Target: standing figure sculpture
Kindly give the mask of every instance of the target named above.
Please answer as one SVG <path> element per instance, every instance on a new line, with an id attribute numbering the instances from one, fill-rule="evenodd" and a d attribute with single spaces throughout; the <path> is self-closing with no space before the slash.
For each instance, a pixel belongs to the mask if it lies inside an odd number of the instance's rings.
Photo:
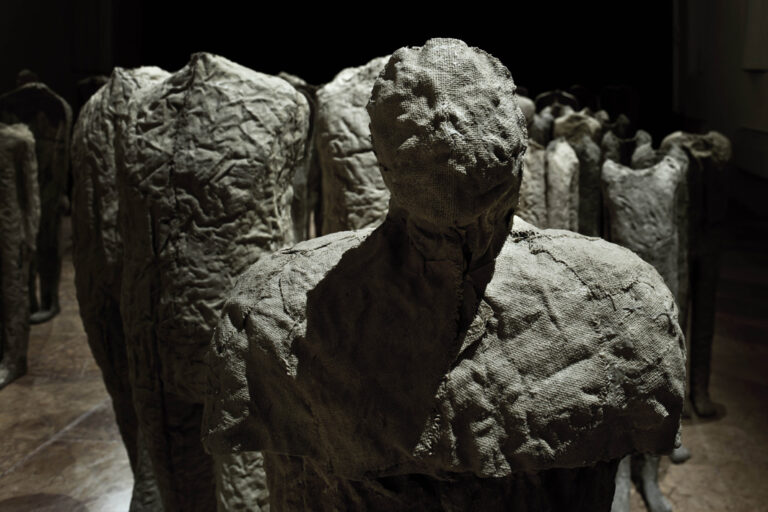
<path id="1" fill-rule="evenodd" d="M 292 242 L 294 228 L 291 217 L 293 175 L 305 156 L 309 125 L 309 107 L 304 96 L 285 80 L 253 71 L 218 56 L 199 52 L 179 71 L 134 93 L 129 100 L 127 123 L 117 135 L 117 176 L 123 256 L 120 310 L 124 326 L 132 392 L 142 436 L 152 460 L 165 512 L 227 510 L 259 510 L 267 498 L 261 454 L 247 453 L 212 457 L 205 453 L 200 439 L 202 404 L 208 380 L 205 358 L 223 301 L 238 275 L 262 257 Z"/>
<path id="2" fill-rule="evenodd" d="M 73 258 L 78 303 L 80 313 L 92 353 L 101 370 L 105 386 L 110 395 L 117 422 L 134 476 L 134 484 L 130 512 L 149 512 L 162 509 L 154 476 L 146 447 L 141 439 L 129 374 L 128 356 L 120 306 L 123 254 L 123 246 L 118 224 L 116 133 L 126 128 L 128 100 L 139 90 L 167 78 L 168 73 L 158 68 L 147 67 L 130 70 L 115 68 L 109 80 L 83 107 L 74 129 L 72 140 L 73 194 L 72 208 Z"/>
<path id="3" fill-rule="evenodd" d="M 456 39 L 432 39 L 422 47 L 396 50 L 377 80 L 368 105 L 374 149 L 391 196 L 389 215 L 378 229 L 333 234 L 299 244 L 260 261 L 243 274 L 224 307 L 207 360 L 210 385 L 206 399 L 203 435 L 211 453 L 263 449 L 272 510 L 533 510 L 609 511 L 618 460 L 629 453 L 671 451 L 678 431 L 684 390 L 684 348 L 673 297 L 654 269 L 627 250 L 604 241 L 564 231 L 538 229 L 514 217 L 526 140 L 525 121 L 518 107 L 509 71 L 495 58 Z"/>
<path id="4" fill-rule="evenodd" d="M 576 230 L 580 233 L 589 236 L 603 236 L 602 219 L 602 199 L 600 183 L 602 156 L 600 147 L 596 142 L 600 134 L 601 126 L 598 120 L 581 112 L 572 112 L 554 120 L 553 134 L 554 138 L 563 137 L 574 150 L 578 159 L 578 221 Z"/>
<path id="5" fill-rule="evenodd" d="M 716 131 L 700 135 L 676 131 L 665 138 L 660 147 L 660 152 L 670 152 L 676 147 L 684 151 L 689 160 L 687 185 L 688 193 L 688 268 L 690 283 L 689 301 L 680 305 L 681 312 L 687 313 L 690 309 L 690 329 L 688 337 L 690 349 L 690 395 L 694 410 L 699 416 L 708 417 L 715 415 L 717 410 L 709 395 L 709 385 L 712 349 L 715 327 L 715 312 L 720 252 L 724 239 L 727 203 L 728 165 L 731 158 L 731 143 L 726 137 Z"/>
<path id="6" fill-rule="evenodd" d="M 28 285 L 30 264 L 34 250 L 40 219 L 40 210 L 34 138 L 29 129 L 22 124 L 10 125 L 0 124 L 0 389 L 26 373 L 29 332 L 29 321 L 30 309 Z"/>
<path id="7" fill-rule="evenodd" d="M 25 123 L 34 135 L 37 163 L 41 214 L 34 259 L 31 268 L 29 280 L 31 323 L 41 323 L 49 320 L 59 312 L 59 287 L 62 259 L 60 244 L 60 226 L 62 213 L 66 206 L 66 197 L 69 172 L 69 144 L 72 121 L 72 111 L 67 102 L 44 84 L 22 71 L 19 80 L 19 87 L 0 96 L 0 123 Z M 38 302 L 36 283 L 39 276 L 40 297 Z"/>
<path id="8" fill-rule="evenodd" d="M 680 222 L 680 196 L 685 186 L 687 163 L 668 155 L 651 167 L 640 169 L 633 169 L 607 159 L 602 170 L 602 182 L 606 206 L 606 237 L 611 241 L 631 250 L 656 268 L 675 297 L 678 304 L 684 302 L 685 290 L 680 278 L 681 266 L 681 242 L 687 239 L 683 236 L 686 225 Z M 629 512 L 629 501 L 630 479 L 635 480 L 650 512 L 672 512 L 672 506 L 659 488 L 658 479 L 659 457 L 654 454 L 636 454 L 629 460 L 622 461 L 617 482 L 616 499 L 611 512 Z M 679 452 L 685 449 L 679 448 L 676 463 L 686 460 L 690 455 L 682 456 Z"/>
<path id="9" fill-rule="evenodd" d="M 316 94 L 317 104 L 315 119 L 314 142 L 321 171 L 322 203 L 322 234 L 377 226 L 385 219 L 389 198 L 389 193 L 378 171 L 376 158 L 371 146 L 368 114 L 365 109 L 373 83 L 389 57 L 379 57 L 362 66 L 343 70 L 329 83 L 319 88 Z"/>

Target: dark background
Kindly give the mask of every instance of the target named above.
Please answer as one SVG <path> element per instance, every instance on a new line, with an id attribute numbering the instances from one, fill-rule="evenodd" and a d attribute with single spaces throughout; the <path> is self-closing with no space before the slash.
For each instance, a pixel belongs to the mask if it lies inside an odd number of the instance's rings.
<path id="1" fill-rule="evenodd" d="M 108 74 L 113 66 L 156 65 L 171 71 L 183 66 L 192 52 L 203 51 L 214 52 L 253 69 L 272 74 L 285 70 L 317 85 L 329 81 L 340 69 L 361 64 L 406 45 L 419 45 L 431 37 L 455 37 L 488 51 L 508 66 L 517 84 L 528 88 L 531 95 L 580 82 L 598 94 L 605 85 L 630 84 L 637 92 L 637 101 L 624 107 L 639 125 L 660 138 L 673 128 L 673 7 L 669 0 L 638 4 L 616 1 L 589 8 L 586 3 L 556 6 L 549 2 L 505 2 L 490 6 L 468 1 L 451 8 L 449 2 L 432 4 L 432 12 L 416 12 L 422 4 L 362 3 L 343 11 L 306 7 L 292 2 L 268 4 L 261 2 L 207 2 L 196 8 L 190 3 L 137 0 L 3 0 L 2 43 L 4 62 L 0 71 L 0 92 L 12 89 L 18 69 L 29 68 L 72 103 L 77 104 L 75 82 L 91 74 Z"/>
<path id="2" fill-rule="evenodd" d="M 627 85 L 633 93 L 618 95 L 608 109 L 611 114 L 627 113 L 637 127 L 650 131 L 656 144 L 672 130 L 719 130 L 733 141 L 733 162 L 740 171 L 739 197 L 768 216 L 768 107 L 768 42 L 768 10 L 760 8 L 762 0 L 651 0 L 643 2 L 509 2 L 489 4 L 468 0 L 459 4 L 411 2 L 359 2 L 344 9 L 290 2 L 236 2 L 217 0 L 201 3 L 154 0 L 1 0 L 0 11 L 0 92 L 12 89 L 19 69 L 30 68 L 77 109 L 79 103 L 76 82 L 90 75 L 110 73 L 114 66 L 156 65 L 171 71 L 181 68 L 194 51 L 214 52 L 255 70 L 272 74 L 285 70 L 317 85 L 328 81 L 343 68 L 360 65 L 405 45 L 419 45 L 431 37 L 457 37 L 496 56 L 509 68 L 517 84 L 527 88 L 532 97 L 541 92 L 582 83 L 596 94 L 613 85 Z M 765 57 L 761 65 L 746 65 L 747 50 Z"/>

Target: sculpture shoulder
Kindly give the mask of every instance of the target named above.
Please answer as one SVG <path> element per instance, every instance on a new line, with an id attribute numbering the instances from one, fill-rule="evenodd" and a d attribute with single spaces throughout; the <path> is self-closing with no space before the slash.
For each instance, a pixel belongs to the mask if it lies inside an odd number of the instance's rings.
<path id="1" fill-rule="evenodd" d="M 451 425 L 444 430 L 473 432 L 475 446 L 484 447 L 465 457 L 470 471 L 493 476 L 523 469 L 545 469 L 555 460 L 561 468 L 617 458 L 632 452 L 660 453 L 671 449 L 679 423 L 684 386 L 685 354 L 673 296 L 655 270 L 630 251 L 600 239 L 560 230 L 542 230 L 518 221 L 497 261 L 494 276 L 488 285 L 476 317 L 438 395 L 441 411 L 439 422 Z M 462 461 L 455 445 L 443 447 Z M 434 453 L 430 439 L 425 438 L 425 451 Z M 494 427 L 473 430 L 475 424 Z M 462 412 L 473 403 L 472 414 Z M 439 423 L 432 430 L 441 431 Z"/>
<path id="2" fill-rule="evenodd" d="M 260 260 L 244 272 L 239 278 L 231 296 L 227 302 L 228 307 L 235 307 L 239 304 L 255 304 L 259 307 L 266 307 L 271 300 L 276 309 L 284 311 L 295 320 L 305 316 L 306 295 L 338 262 L 347 251 L 359 245 L 373 231 L 373 229 L 339 232 L 301 242 L 291 247 L 280 250 Z M 265 301 L 266 297 L 270 297 L 270 301 Z"/>
<path id="3" fill-rule="evenodd" d="M 640 278 L 663 294 L 666 289 L 662 278 L 655 269 L 630 250 L 596 237 L 590 237 L 566 230 L 550 229 L 540 229 L 517 218 L 502 252 L 497 258 L 494 282 L 501 284 L 507 280 L 518 282 L 550 282 L 554 269 L 560 269 L 557 273 L 564 271 L 577 279 L 558 280 L 562 286 L 588 287 L 594 293 L 625 289 Z"/>
<path id="4" fill-rule="evenodd" d="M 207 355 L 209 378 L 205 404 L 204 437 L 209 450 L 229 450 L 236 444 L 241 446 L 245 439 L 253 442 L 265 436 L 261 429 L 265 423 L 252 421 L 254 397 L 248 379 L 250 372 L 244 370 L 255 360 L 262 371 L 279 375 L 295 375 L 297 361 L 291 350 L 292 341 L 305 326 L 307 294 L 338 262 L 347 251 L 358 246 L 373 230 L 362 230 L 351 232 L 339 232 L 302 242 L 263 258 L 251 266 L 239 277 L 235 286 L 225 303 Z"/>

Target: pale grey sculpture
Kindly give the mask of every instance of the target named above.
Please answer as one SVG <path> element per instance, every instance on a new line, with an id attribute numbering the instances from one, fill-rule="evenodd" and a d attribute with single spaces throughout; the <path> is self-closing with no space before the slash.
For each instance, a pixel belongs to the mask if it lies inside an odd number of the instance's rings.
<path id="1" fill-rule="evenodd" d="M 557 138 L 549 143 L 546 150 L 547 206 L 547 227 L 554 229 L 564 229 L 578 232 L 580 200 L 580 169 L 578 157 L 571 145 L 563 138 Z"/>
<path id="2" fill-rule="evenodd" d="M 58 291 L 61 272 L 61 254 L 59 239 L 61 216 L 66 204 L 67 183 L 69 172 L 69 145 L 72 122 L 72 111 L 67 102 L 43 83 L 34 80 L 34 76 L 20 76 L 19 87 L 0 96 L 0 122 L 26 124 L 34 135 L 37 163 L 41 214 L 34 258 L 31 266 L 30 279 L 31 323 L 40 323 L 49 320 L 60 311 Z M 39 276 L 40 297 L 38 302 L 35 283 Z"/>
<path id="3" fill-rule="evenodd" d="M 680 304 L 680 275 L 681 233 L 686 227 L 684 223 L 680 226 L 680 195 L 686 180 L 686 162 L 667 156 L 651 167 L 642 169 L 633 169 L 607 159 L 602 170 L 602 182 L 605 194 L 608 224 L 606 236 L 612 241 L 630 249 L 656 268 Z M 638 487 L 648 507 L 651 512 L 672 512 L 672 506 L 661 491 L 658 484 L 659 456 L 642 454 L 633 456 L 630 473 L 624 469 L 617 476 L 617 495 L 612 512 L 627 512 L 629 508 L 628 491 L 630 474 L 638 481 Z M 686 455 L 678 454 L 675 462 L 682 462 L 690 456 L 685 449 Z"/>
<path id="4" fill-rule="evenodd" d="M 602 200 L 600 180 L 602 159 L 600 146 L 596 143 L 601 132 L 601 126 L 599 120 L 580 112 L 571 112 L 554 120 L 553 137 L 563 137 L 573 148 L 577 156 L 579 164 L 578 185 L 579 189 L 578 212 L 578 232 L 588 236 L 602 236 L 603 232 L 602 225 Z"/>
<path id="5" fill-rule="evenodd" d="M 687 175 L 680 161 L 671 157 L 665 157 L 661 162 L 647 169 L 633 169 L 607 159 L 602 168 L 602 182 L 606 197 L 608 226 L 607 233 L 609 240 L 631 250 L 653 266 L 662 276 L 673 294 L 677 295 L 679 283 L 678 272 L 679 233 L 677 222 L 677 210 L 678 190 Z"/>
<path id="6" fill-rule="evenodd" d="M 689 161 L 687 186 L 689 199 L 688 218 L 688 265 L 690 280 L 689 302 L 680 306 L 682 311 L 690 311 L 690 329 L 688 337 L 690 349 L 690 395 L 696 414 L 705 417 L 716 415 L 717 410 L 709 395 L 709 385 L 712 345 L 714 334 L 716 295 L 718 276 L 719 256 L 724 237 L 727 201 L 728 169 L 732 151 L 730 141 L 720 133 L 711 131 L 706 134 L 695 134 L 676 132 L 666 137 L 660 147 L 660 152 L 670 152 L 676 146 L 685 151 Z"/>
<path id="7" fill-rule="evenodd" d="M 140 439 L 139 428 L 129 374 L 129 367 L 120 304 L 123 257 L 123 246 L 118 224 L 116 133 L 126 130 L 128 101 L 139 89 L 158 83 L 168 77 L 168 73 L 158 68 L 147 67 L 130 70 L 116 68 L 109 79 L 82 108 L 72 135 L 73 200 L 72 204 L 73 260 L 75 268 L 75 282 L 80 313 L 92 353 L 101 370 L 105 385 L 111 397 L 116 420 L 125 446 L 134 476 L 134 484 L 130 508 L 131 512 L 162 510 L 159 494 L 146 447 Z"/>
<path id="8" fill-rule="evenodd" d="M 40 206 L 34 136 L 30 130 L 23 124 L 6 125 L 0 123 L 0 363 L 0 389 L 27 372 L 30 306 L 28 289 L 30 265 L 35 246 L 40 219 Z"/>
<path id="9" fill-rule="evenodd" d="M 118 137 L 118 187 L 124 254 L 120 305 L 125 333 L 131 381 L 141 431 L 149 449 L 166 511 L 212 511 L 218 506 L 225 510 L 257 510 L 266 497 L 260 454 L 247 453 L 213 459 L 203 451 L 200 435 L 203 396 L 207 388 L 208 367 L 205 356 L 227 290 L 231 289 L 236 277 L 261 257 L 292 242 L 292 179 L 304 156 L 309 128 L 309 107 L 303 95 L 283 79 L 258 73 L 216 56 L 198 52 L 185 67 L 161 81 L 139 90 L 129 99 L 127 124 Z"/>
<path id="10" fill-rule="evenodd" d="M 546 149 L 533 140 L 529 140 L 527 150 L 524 157 L 518 204 L 516 212 L 518 216 L 527 222 L 541 228 L 547 228 L 549 224 L 548 216 L 547 193 L 547 158 L 549 154 Z"/>
<path id="11" fill-rule="evenodd" d="M 516 213 L 522 219 L 540 228 L 566 229 L 574 231 L 578 229 L 579 194 L 579 161 L 573 149 L 562 137 L 551 141 L 545 148 L 532 139 L 528 139 L 528 146 L 523 162 L 523 170 Z"/>
<path id="12" fill-rule="evenodd" d="M 453 39 L 432 39 L 420 48 L 403 48 L 394 53 L 377 80 L 368 106 L 373 144 L 392 199 L 387 219 L 377 229 L 333 234 L 302 243 L 264 259 L 244 273 L 226 303 L 208 357 L 209 385 L 203 429 L 206 446 L 214 453 L 263 449 L 273 510 L 610 510 L 618 459 L 629 453 L 670 451 L 678 430 L 684 390 L 684 348 L 673 297 L 654 268 L 627 250 L 601 240 L 557 230 L 543 231 L 514 217 L 526 140 L 525 121 L 516 103 L 510 72 L 491 55 Z"/>
<path id="13" fill-rule="evenodd" d="M 317 108 L 315 118 L 315 144 L 322 176 L 322 234 L 377 226 L 385 219 L 389 201 L 389 193 L 379 173 L 376 158 L 371 145 L 368 114 L 365 107 L 375 80 L 389 57 L 379 57 L 362 66 L 343 70 L 330 82 L 317 91 Z"/>
<path id="14" fill-rule="evenodd" d="M 576 231 L 578 228 L 579 188 L 579 163 L 575 152 L 562 137 L 558 137 L 544 146 L 532 138 L 528 139 L 528 148 L 523 161 L 523 171 L 519 193 L 519 200 L 516 213 L 522 219 L 540 228 L 566 229 Z M 527 129 L 533 130 L 537 115 L 533 101 L 525 97 L 517 96 L 518 105 L 525 117 Z M 551 110 L 547 110 L 547 115 L 551 115 Z"/>

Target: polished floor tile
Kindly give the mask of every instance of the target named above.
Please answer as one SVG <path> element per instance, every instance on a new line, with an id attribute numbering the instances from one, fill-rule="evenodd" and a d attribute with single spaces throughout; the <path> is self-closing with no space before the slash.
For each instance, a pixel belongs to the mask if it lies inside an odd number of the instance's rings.
<path id="1" fill-rule="evenodd" d="M 0 512 L 50 511 L 55 512 L 124 512 L 128 510 L 132 485 L 132 477 L 127 457 L 116 426 L 110 400 L 101 378 L 101 373 L 91 354 L 80 319 L 75 295 L 73 266 L 69 250 L 64 261 L 60 294 L 62 312 L 48 323 L 31 327 L 28 374 L 0 391 Z"/>

